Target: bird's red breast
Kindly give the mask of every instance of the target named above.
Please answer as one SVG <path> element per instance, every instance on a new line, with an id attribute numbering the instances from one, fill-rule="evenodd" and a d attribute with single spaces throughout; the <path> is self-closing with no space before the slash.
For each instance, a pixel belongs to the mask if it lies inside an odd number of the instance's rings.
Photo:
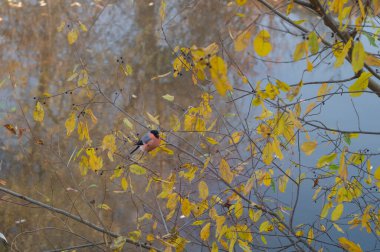
<path id="1" fill-rule="evenodd" d="M 142 151 L 149 152 L 155 149 L 156 148 L 160 145 L 160 140 L 161 142 L 160 138 L 158 138 L 151 133 L 149 133 L 150 141 L 149 141 L 140 147 Z"/>

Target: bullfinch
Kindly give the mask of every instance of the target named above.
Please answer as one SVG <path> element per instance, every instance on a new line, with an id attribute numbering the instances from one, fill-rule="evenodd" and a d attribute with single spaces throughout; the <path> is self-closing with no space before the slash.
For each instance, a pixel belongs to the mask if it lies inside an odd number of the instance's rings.
<path id="1" fill-rule="evenodd" d="M 139 149 L 143 151 L 144 152 L 149 152 L 153 150 L 159 146 L 161 141 L 160 139 L 159 132 L 156 130 L 151 130 L 142 137 L 136 144 L 138 146 L 129 154 L 132 154 Z"/>

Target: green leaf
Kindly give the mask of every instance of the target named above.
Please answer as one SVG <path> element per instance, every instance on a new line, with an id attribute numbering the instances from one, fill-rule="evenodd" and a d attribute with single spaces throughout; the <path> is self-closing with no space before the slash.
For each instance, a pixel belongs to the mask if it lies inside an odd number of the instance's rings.
<path id="1" fill-rule="evenodd" d="M 375 47 L 379 47 L 377 46 L 375 40 L 376 42 L 375 38 L 366 32 L 361 33 L 366 36 L 369 41 L 370 45 Z"/>
<path id="2" fill-rule="evenodd" d="M 141 175 L 146 174 L 146 169 L 136 164 L 132 164 L 132 166 L 131 164 L 129 168 L 131 172 L 132 173 L 137 175 Z"/>
<path id="3" fill-rule="evenodd" d="M 335 164 L 331 164 L 329 167 L 330 170 L 334 170 L 335 171 L 339 169 L 339 166 Z"/>
<path id="4" fill-rule="evenodd" d="M 351 144 L 351 139 L 349 134 L 345 133 L 344 135 L 343 133 L 343 138 L 345 142 L 349 145 Z"/>

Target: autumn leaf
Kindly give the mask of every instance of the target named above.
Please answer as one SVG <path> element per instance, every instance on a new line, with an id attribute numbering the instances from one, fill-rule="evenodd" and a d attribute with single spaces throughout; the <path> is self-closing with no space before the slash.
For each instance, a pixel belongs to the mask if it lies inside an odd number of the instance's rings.
<path id="1" fill-rule="evenodd" d="M 232 87 L 228 80 L 227 73 L 227 65 L 223 59 L 218 56 L 214 56 L 210 58 L 210 63 L 209 63 L 211 67 L 210 71 L 212 80 L 215 87 L 217 91 L 221 96 L 225 96 L 227 92 L 228 91 L 232 90 Z"/>
<path id="2" fill-rule="evenodd" d="M 307 240 L 308 244 L 311 244 L 313 242 L 314 236 L 314 232 L 312 227 L 310 227 L 310 228 L 307 235 Z"/>
<path id="3" fill-rule="evenodd" d="M 331 219 L 332 221 L 336 221 L 339 220 L 342 214 L 344 209 L 344 205 L 341 203 L 339 204 L 338 204 L 332 212 L 331 215 Z"/>
<path id="4" fill-rule="evenodd" d="M 121 180 L 121 186 L 124 191 L 126 191 L 128 188 L 128 183 L 126 178 L 124 176 Z"/>
<path id="5" fill-rule="evenodd" d="M 117 149 L 116 143 L 116 139 L 114 135 L 113 134 L 109 134 L 109 135 L 104 136 L 102 143 L 102 149 L 105 150 L 109 150 L 108 155 L 108 156 L 111 161 L 113 161 L 113 154 Z"/>
<path id="6" fill-rule="evenodd" d="M 331 163 L 336 157 L 337 155 L 336 153 L 332 153 L 328 155 L 325 155 L 320 158 L 319 159 L 316 165 L 317 168 L 320 168 Z"/>
<path id="7" fill-rule="evenodd" d="M 246 4 L 247 0 L 236 0 L 237 5 L 242 6 Z"/>
<path id="8" fill-rule="evenodd" d="M 88 83 L 88 79 L 89 79 L 87 71 L 84 69 L 82 69 L 79 74 L 78 81 L 77 83 L 78 87 L 85 87 Z"/>
<path id="9" fill-rule="evenodd" d="M 109 211 L 110 210 L 112 209 L 106 204 L 100 204 L 96 207 L 98 208 Z"/>
<path id="10" fill-rule="evenodd" d="M 225 159 L 222 159 L 219 165 L 219 171 L 222 178 L 223 179 L 228 183 L 230 184 L 233 181 L 234 175 L 231 171 L 229 165 Z"/>
<path id="11" fill-rule="evenodd" d="M 70 45 L 74 44 L 77 40 L 79 35 L 79 32 L 77 28 L 73 28 L 75 29 L 70 30 L 67 35 L 67 39 L 69 44 Z"/>
<path id="12" fill-rule="evenodd" d="M 363 68 L 364 65 L 364 61 L 366 57 L 366 55 L 363 44 L 359 41 L 357 41 L 354 45 L 352 52 L 352 67 L 354 72 L 356 73 Z"/>
<path id="13" fill-rule="evenodd" d="M 257 35 L 254 40 L 253 46 L 255 51 L 259 56 L 264 57 L 268 55 L 271 51 L 272 50 L 272 46 L 270 42 L 270 33 L 266 30 L 261 30 Z"/>
<path id="14" fill-rule="evenodd" d="M 230 141 L 230 144 L 237 144 L 240 140 L 241 136 L 243 136 L 243 132 L 235 132 L 233 133 L 232 133 Z"/>
<path id="15" fill-rule="evenodd" d="M 313 54 L 319 53 L 318 52 L 319 50 L 318 37 L 315 31 L 314 31 L 310 33 L 308 37 L 309 37 L 308 43 L 310 52 Z"/>
<path id="16" fill-rule="evenodd" d="M 146 112 L 147 115 L 149 120 L 153 122 L 154 124 L 159 125 L 160 125 L 160 123 L 158 119 L 159 117 L 159 115 L 155 116 L 154 116 L 148 112 Z"/>
<path id="17" fill-rule="evenodd" d="M 369 72 L 362 72 L 360 76 L 355 82 L 355 83 L 348 88 L 349 92 L 353 92 L 349 94 L 352 97 L 357 97 L 361 95 L 363 93 L 360 91 L 364 91 L 368 86 L 368 84 L 370 77 L 373 75 Z"/>
<path id="18" fill-rule="evenodd" d="M 301 149 L 305 154 L 309 156 L 310 155 L 312 154 L 317 146 L 317 142 L 316 141 L 312 141 L 310 142 L 305 142 L 301 145 Z"/>
<path id="19" fill-rule="evenodd" d="M 200 234 L 200 238 L 204 241 L 208 240 L 210 233 L 210 227 L 211 223 L 207 223 L 201 230 Z"/>
<path id="20" fill-rule="evenodd" d="M 307 55 L 308 46 L 307 41 L 303 41 L 296 45 L 296 47 L 293 56 L 293 60 L 296 61 L 300 60 L 302 58 Z"/>
<path id="21" fill-rule="evenodd" d="M 207 182 L 201 181 L 200 181 L 199 185 L 198 183 L 199 197 L 200 199 L 205 200 L 207 199 L 209 192 L 208 187 L 206 183 Z"/>
<path id="22" fill-rule="evenodd" d="M 67 130 L 67 136 L 70 136 L 73 131 L 74 131 L 76 124 L 76 114 L 73 112 L 72 111 L 69 117 L 65 122 L 66 132 Z"/>
<path id="23" fill-rule="evenodd" d="M 141 175 L 146 174 L 146 169 L 136 164 L 133 164 L 129 166 L 129 170 L 132 171 L 130 172 L 137 175 Z"/>
<path id="24" fill-rule="evenodd" d="M 191 205 L 189 199 L 185 198 L 182 200 L 182 204 L 181 207 L 182 213 L 185 217 L 189 217 L 191 212 Z M 194 223 L 193 224 L 194 226 Z"/>
<path id="25" fill-rule="evenodd" d="M 165 98 L 164 99 L 171 102 L 174 101 L 174 96 L 167 94 L 161 97 Z"/>
<path id="26" fill-rule="evenodd" d="M 159 10 L 160 14 L 161 21 L 162 23 L 165 19 L 166 15 L 165 9 L 166 11 L 166 1 L 162 0 L 161 1 L 161 5 Z"/>
<path id="27" fill-rule="evenodd" d="M 353 242 L 344 237 L 340 237 L 339 239 L 338 237 L 339 244 L 346 250 L 352 252 L 362 252 L 362 250 L 359 244 L 356 244 Z"/>
<path id="28" fill-rule="evenodd" d="M 42 122 L 44 118 L 44 110 L 40 102 L 38 101 L 36 104 L 36 105 L 33 112 L 33 116 L 34 120 L 38 122 Z"/>
<path id="29" fill-rule="evenodd" d="M 243 215 L 243 205 L 241 199 L 239 199 L 236 203 L 234 207 L 234 210 L 236 218 L 240 219 L 239 218 Z"/>
<path id="30" fill-rule="evenodd" d="M 251 32 L 248 30 L 241 32 L 236 38 L 234 42 L 234 45 L 235 51 L 239 52 L 245 50 L 249 44 L 249 43 L 251 36 Z"/>

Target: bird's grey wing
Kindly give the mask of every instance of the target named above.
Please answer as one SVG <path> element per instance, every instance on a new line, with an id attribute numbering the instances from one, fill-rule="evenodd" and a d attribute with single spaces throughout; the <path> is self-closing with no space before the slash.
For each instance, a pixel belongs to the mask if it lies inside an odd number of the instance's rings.
<path id="1" fill-rule="evenodd" d="M 149 135 L 150 134 L 145 134 L 141 139 L 141 140 L 143 143 L 144 144 L 148 143 L 151 139 Z"/>

